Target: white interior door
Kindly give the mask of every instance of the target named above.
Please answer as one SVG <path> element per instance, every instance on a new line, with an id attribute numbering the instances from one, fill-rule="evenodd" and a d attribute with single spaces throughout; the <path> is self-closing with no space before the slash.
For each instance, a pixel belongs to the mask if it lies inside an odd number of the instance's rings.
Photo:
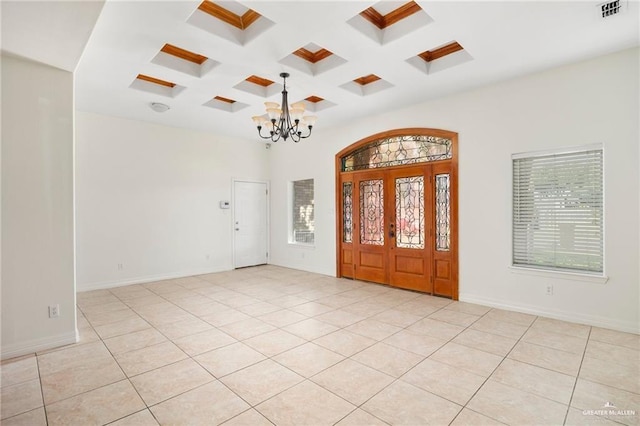
<path id="1" fill-rule="evenodd" d="M 238 268 L 257 265 L 266 264 L 268 255 L 268 189 L 267 182 L 234 181 L 234 220 L 234 267 Z"/>

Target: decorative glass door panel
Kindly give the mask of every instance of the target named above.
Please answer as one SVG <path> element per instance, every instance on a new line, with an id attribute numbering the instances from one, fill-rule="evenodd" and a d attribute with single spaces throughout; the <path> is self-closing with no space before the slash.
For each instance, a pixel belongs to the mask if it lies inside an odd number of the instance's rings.
<path id="1" fill-rule="evenodd" d="M 343 230 L 342 235 L 344 243 L 351 243 L 353 235 L 353 219 L 352 221 L 353 211 L 352 182 L 344 182 L 342 186 L 343 191 L 342 196 L 343 203 L 342 204 Z"/>
<path id="2" fill-rule="evenodd" d="M 354 219 L 354 184 L 350 176 L 345 176 L 342 180 L 340 188 L 341 192 L 341 201 L 337 211 L 341 211 L 341 220 L 339 223 L 339 229 L 340 241 L 338 245 L 339 251 L 339 268 L 343 277 L 354 278 L 354 260 L 353 241 L 355 229 Z M 358 205 L 356 201 L 355 209 L 356 215 L 358 211 Z"/>
<path id="3" fill-rule="evenodd" d="M 435 176 L 436 206 L 436 250 L 441 251 L 448 251 L 450 248 L 450 237 L 451 233 L 450 228 L 450 174 L 439 174 Z"/>
<path id="4" fill-rule="evenodd" d="M 360 182 L 360 244 L 384 245 L 384 192 L 383 179 L 378 180 L 368 180 Z"/>
<path id="5" fill-rule="evenodd" d="M 398 178 L 395 180 L 396 220 L 396 247 L 424 249 L 425 245 L 424 195 L 424 176 L 416 176 L 414 177 Z"/>

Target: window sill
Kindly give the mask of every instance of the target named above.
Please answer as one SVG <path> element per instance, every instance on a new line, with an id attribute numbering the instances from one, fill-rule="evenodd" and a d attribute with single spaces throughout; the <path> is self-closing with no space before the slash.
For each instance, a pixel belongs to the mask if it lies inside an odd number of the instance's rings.
<path id="1" fill-rule="evenodd" d="M 511 273 L 548 278 L 562 279 L 576 281 L 588 282 L 596 284 L 604 284 L 608 281 L 609 277 L 605 276 L 600 276 L 575 272 L 566 272 L 545 270 L 530 268 L 515 266 L 510 266 Z"/>
<path id="2" fill-rule="evenodd" d="M 291 246 L 308 249 L 315 249 L 315 244 L 309 243 L 291 242 L 291 241 L 287 243 Z"/>

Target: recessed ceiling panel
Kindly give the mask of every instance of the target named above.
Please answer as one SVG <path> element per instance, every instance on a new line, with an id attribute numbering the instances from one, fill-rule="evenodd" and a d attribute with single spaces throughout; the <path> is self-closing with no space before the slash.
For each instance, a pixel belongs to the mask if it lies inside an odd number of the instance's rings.
<path id="1" fill-rule="evenodd" d="M 344 89 L 361 96 L 368 96 L 393 87 L 393 85 L 387 81 L 374 74 L 368 74 L 354 79 L 340 86 Z"/>
<path id="2" fill-rule="evenodd" d="M 305 104 L 306 110 L 316 113 L 323 110 L 336 106 L 336 104 L 320 97 L 315 95 L 312 95 L 300 101 Z"/>
<path id="3" fill-rule="evenodd" d="M 158 53 L 150 62 L 181 72 L 197 77 L 203 77 L 220 63 L 194 52 L 166 43 Z"/>
<path id="4" fill-rule="evenodd" d="M 347 62 L 346 60 L 327 49 L 321 47 L 314 43 L 310 43 L 294 51 L 279 61 L 281 64 L 289 66 L 310 75 L 315 76 L 335 68 Z"/>
<path id="5" fill-rule="evenodd" d="M 143 91 L 154 94 L 172 98 L 176 96 L 186 88 L 169 81 L 143 74 L 139 74 L 129 86 L 130 88 Z"/>
<path id="6" fill-rule="evenodd" d="M 427 74 L 431 74 L 448 69 L 472 60 L 473 58 L 457 41 L 453 41 L 426 51 L 408 59 L 407 62 Z"/>
<path id="7" fill-rule="evenodd" d="M 382 1 L 364 10 L 347 22 L 356 30 L 371 39 L 380 44 L 386 44 L 403 37 L 412 32 L 424 27 L 434 21 L 416 2 L 412 1 L 407 2 L 387 1 Z"/>
<path id="8" fill-rule="evenodd" d="M 243 6 L 240 3 L 227 1 L 213 2 L 208 0 L 204 0 L 188 19 L 187 22 L 195 26 L 239 45 L 243 45 L 256 38 L 261 35 L 275 24 L 270 20 L 253 10 Z"/>
<path id="9" fill-rule="evenodd" d="M 234 86 L 234 88 L 260 97 L 267 98 L 277 93 L 282 91 L 282 85 L 278 84 L 273 81 L 266 78 L 255 75 L 251 75 L 244 80 Z"/>
<path id="10" fill-rule="evenodd" d="M 209 101 L 202 105 L 211 108 L 233 113 L 241 110 L 247 107 L 248 105 L 237 101 L 230 98 L 217 95 Z"/>

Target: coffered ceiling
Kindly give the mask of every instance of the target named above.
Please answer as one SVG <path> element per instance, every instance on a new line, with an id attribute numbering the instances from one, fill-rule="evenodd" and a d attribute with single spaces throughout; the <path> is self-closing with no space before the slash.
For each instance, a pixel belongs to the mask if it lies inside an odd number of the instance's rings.
<path id="1" fill-rule="evenodd" d="M 453 93 L 639 45 L 639 10 L 637 1 L 622 1 L 620 14 L 603 18 L 600 2 L 578 1 L 527 2 L 469 1 L 231 1 L 106 1 L 76 69 L 76 103 L 77 109 L 258 140 L 251 116 L 264 114 L 264 101 L 281 102 L 281 71 L 291 75 L 287 82 L 290 102 L 304 101 L 310 114 L 318 116 L 317 128 L 341 125 L 362 116 L 411 105 Z M 160 114 L 149 107 L 154 101 L 169 105 L 169 110 Z"/>

